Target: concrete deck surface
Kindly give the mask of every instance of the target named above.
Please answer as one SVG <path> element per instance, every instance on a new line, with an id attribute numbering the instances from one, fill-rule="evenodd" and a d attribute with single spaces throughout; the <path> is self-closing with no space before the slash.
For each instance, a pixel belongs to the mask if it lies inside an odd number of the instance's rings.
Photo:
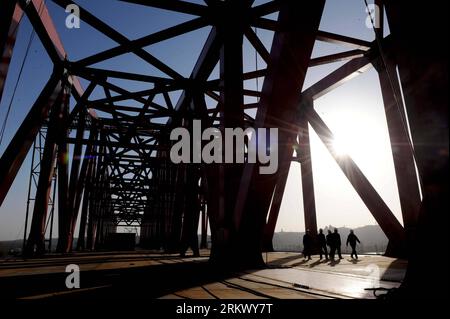
<path id="1" fill-rule="evenodd" d="M 360 298 L 374 298 L 373 292 L 364 289 L 374 287 L 397 288 L 405 276 L 407 261 L 375 255 L 361 255 L 358 260 L 351 259 L 349 255 L 343 255 L 344 259 L 332 261 L 319 260 L 318 256 L 313 256 L 313 260 L 307 261 L 298 253 L 286 252 L 277 252 L 262 254 L 268 268 L 230 273 L 225 276 L 216 276 L 208 273 L 213 271 L 207 262 L 210 251 L 204 250 L 198 258 L 189 257 L 183 258 L 173 255 L 147 251 L 96 253 L 78 253 L 68 256 L 51 256 L 39 259 L 25 260 L 18 259 L 0 260 L 0 291 L 10 298 L 33 299 L 85 297 L 116 298 L 123 295 L 122 290 L 132 289 L 136 291 L 123 297 L 137 296 L 142 298 L 187 299 L 264 299 L 268 298 L 287 299 Z M 80 266 L 81 276 L 81 289 L 70 290 L 65 287 L 66 267 L 69 263 Z"/>

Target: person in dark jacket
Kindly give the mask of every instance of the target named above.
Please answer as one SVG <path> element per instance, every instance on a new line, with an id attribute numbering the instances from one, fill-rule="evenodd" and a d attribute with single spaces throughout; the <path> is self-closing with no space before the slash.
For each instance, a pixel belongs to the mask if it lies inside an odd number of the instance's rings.
<path id="1" fill-rule="evenodd" d="M 337 252 L 339 259 L 343 259 L 343 258 L 341 254 L 341 238 L 337 228 L 335 228 L 334 231 L 333 235 L 336 252 Z"/>
<path id="2" fill-rule="evenodd" d="M 303 253 L 304 257 L 308 260 L 311 260 L 312 248 L 313 244 L 313 240 L 311 235 L 309 229 L 307 229 L 303 237 L 303 244 L 304 248 Z"/>
<path id="3" fill-rule="evenodd" d="M 355 235 L 353 230 L 350 230 L 350 233 L 347 238 L 346 246 L 348 247 L 349 243 L 352 249 L 351 256 L 352 260 L 354 255 L 357 260 L 358 258 L 358 256 L 356 251 L 356 247 L 357 243 L 360 243 L 360 241 L 356 235 Z"/>
<path id="4" fill-rule="evenodd" d="M 328 233 L 326 237 L 326 243 L 330 248 L 329 256 L 331 260 L 334 260 L 335 251 L 335 247 L 333 235 L 331 231 L 332 230 L 328 230 Z"/>
<path id="5" fill-rule="evenodd" d="M 326 239 L 324 234 L 323 233 L 323 229 L 319 229 L 318 239 L 319 249 L 320 259 L 322 259 L 322 257 L 323 253 L 326 259 L 327 261 L 328 259 L 328 255 Z"/>

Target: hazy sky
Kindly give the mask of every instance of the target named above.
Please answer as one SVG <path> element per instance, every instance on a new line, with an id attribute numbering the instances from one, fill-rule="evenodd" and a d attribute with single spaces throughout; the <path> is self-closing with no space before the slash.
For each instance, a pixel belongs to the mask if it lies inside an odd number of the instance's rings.
<path id="1" fill-rule="evenodd" d="M 336 135 L 396 216 L 402 222 L 395 176 L 377 73 L 373 69 L 316 101 L 315 108 Z M 354 227 L 376 223 L 374 219 L 315 133 L 311 130 L 313 172 L 318 223 L 319 227 L 329 225 Z M 135 5 L 130 5 L 111 0 L 101 0 L 97 1 L 79 0 L 80 4 L 131 39 L 137 38 L 191 19 L 191 16 Z M 0 146 L 1 155 L 51 73 L 51 63 L 37 37 L 34 37 L 13 102 L 3 142 Z M 374 37 L 373 31 L 365 26 L 366 17 L 364 0 L 327 0 L 320 30 L 343 34 L 371 41 Z M 117 45 L 82 22 L 80 29 L 67 30 L 64 25 L 65 12 L 51 2 L 46 1 L 71 61 Z M 0 240 L 22 239 L 30 166 L 29 155 L 0 210 Z M 184 75 L 189 75 L 210 29 L 208 27 L 145 49 Z M 300 168 L 298 163 L 293 163 L 291 169 L 277 225 L 277 231 L 303 231 L 304 227 Z M 25 19 L 20 28 L 14 55 L 0 108 L 0 123 L 4 120 L 31 31 L 29 22 Z M 102 68 L 121 69 L 125 66 L 128 71 L 146 74 L 163 75 L 131 54 L 95 65 Z M 306 88 L 344 63 L 336 63 L 331 65 L 312 68 L 308 71 L 305 87 Z M 348 50 L 344 47 L 316 42 L 313 55 L 318 56 Z M 244 47 L 244 70 L 250 71 L 255 69 L 255 51 L 246 41 Z M 273 33 L 267 31 L 257 30 L 264 43 L 269 49 Z M 129 82 L 130 90 L 147 89 L 146 85 Z M 246 88 L 256 88 L 255 81 L 245 81 Z M 92 96 L 98 98 L 104 97 L 98 89 Z M 175 102 L 180 92 L 175 92 L 171 96 Z M 258 59 L 259 68 L 265 67 L 263 61 Z M 216 67 L 212 77 L 218 74 Z M 123 84 L 119 80 L 112 83 Z"/>

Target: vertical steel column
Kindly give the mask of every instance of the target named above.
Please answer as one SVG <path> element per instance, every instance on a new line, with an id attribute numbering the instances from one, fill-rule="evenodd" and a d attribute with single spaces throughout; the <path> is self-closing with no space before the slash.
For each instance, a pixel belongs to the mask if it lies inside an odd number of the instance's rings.
<path id="1" fill-rule="evenodd" d="M 220 51 L 220 69 L 221 89 L 220 93 L 221 109 L 221 127 L 222 135 L 225 136 L 225 129 L 242 128 L 244 123 L 243 96 L 243 49 L 244 19 L 242 15 L 247 1 L 231 0 L 221 6 L 224 13 L 218 27 L 219 33 L 223 41 L 223 45 Z M 227 163 L 218 165 L 214 165 L 214 169 L 218 175 L 218 179 L 209 178 L 209 184 L 219 183 L 211 188 L 214 192 L 212 200 L 217 201 L 214 205 L 210 205 L 210 215 L 213 226 L 211 230 L 214 243 L 211 252 L 211 261 L 223 265 L 223 257 L 227 260 L 233 249 L 232 244 L 234 230 L 233 216 L 242 170 L 242 165 Z M 231 145 L 233 150 L 236 150 L 234 140 Z M 230 16 L 234 16 L 233 21 L 228 20 Z M 222 144 L 225 150 L 225 139 Z M 225 162 L 224 153 L 222 157 Z"/>
<path id="2" fill-rule="evenodd" d="M 312 162 L 310 146 L 309 125 L 304 111 L 302 109 L 299 122 L 299 153 L 301 160 L 301 175 L 302 183 L 303 201 L 304 213 L 305 231 L 309 230 L 311 235 L 315 238 L 317 234 L 317 222 L 315 200 L 313 176 Z M 312 107 L 312 101 L 305 101 L 305 103 L 309 103 L 311 105 L 302 105 L 302 108 Z"/>
<path id="3" fill-rule="evenodd" d="M 392 151 L 394 164 L 405 231 L 407 236 L 413 238 L 417 225 L 420 206 L 421 202 L 419 188 L 414 159 L 413 146 L 409 138 L 406 115 L 404 111 L 404 105 L 402 99 L 400 86 L 398 80 L 395 64 L 391 55 L 385 55 L 373 64 L 378 72 L 384 104 Z"/>
<path id="4" fill-rule="evenodd" d="M 263 250 L 268 252 L 273 251 L 273 238 L 280 209 L 282 201 L 289 172 L 290 164 L 290 159 L 288 163 L 279 169 L 278 178 L 273 195 L 268 218 L 264 231 L 263 246 Z"/>
<path id="5" fill-rule="evenodd" d="M 255 128 L 279 128 L 278 136 L 278 158 L 281 162 L 287 157 L 292 155 L 293 151 L 291 143 L 297 134 L 296 118 L 299 93 L 302 88 L 322 14 L 325 1 L 282 1 L 278 18 L 279 30 L 275 34 L 271 51 L 271 58 L 262 90 L 262 95 L 256 119 Z M 240 265 L 250 267 L 263 265 L 263 260 L 261 254 L 262 236 L 271 199 L 278 177 L 279 172 L 273 175 L 261 175 L 259 171 L 260 165 L 247 163 L 242 176 L 240 189 L 234 216 L 236 227 L 239 232 L 239 244 L 236 248 L 237 252 L 234 254 Z"/>
<path id="6" fill-rule="evenodd" d="M 95 247 L 98 230 L 98 226 L 100 203 L 99 205 L 100 199 L 99 189 L 101 186 L 101 175 L 102 165 L 104 158 L 105 151 L 105 146 L 100 146 L 97 154 L 94 172 L 93 177 L 93 187 L 94 191 L 90 200 L 89 209 L 88 223 L 87 236 L 87 249 L 92 251 Z M 103 133 L 100 132 L 99 139 L 103 139 L 102 138 Z"/>
<path id="7" fill-rule="evenodd" d="M 392 34 L 396 59 L 403 88 L 404 97 L 408 114 L 415 151 L 418 169 L 425 187 L 426 181 L 429 175 L 433 175 L 437 169 L 445 167 L 448 163 L 449 138 L 448 133 L 448 97 L 446 84 L 448 83 L 448 49 L 444 40 L 446 34 L 448 34 L 447 21 L 445 14 L 449 4 L 441 4 L 437 6 L 421 4 L 410 6 L 407 1 L 391 1 L 385 0 L 386 10 Z"/>
<path id="8" fill-rule="evenodd" d="M 198 183 L 199 179 L 199 173 L 197 165 L 188 165 L 186 172 L 186 195 L 181 238 L 181 255 L 182 257 L 190 246 L 195 256 L 199 256 L 198 233 L 197 235 L 200 208 L 199 201 L 199 187 Z"/>
<path id="9" fill-rule="evenodd" d="M 54 218 L 56 201 L 56 197 L 57 179 L 56 166 L 52 177 L 52 182 L 50 182 L 54 185 L 50 187 L 53 188 L 53 192 L 51 196 L 51 207 L 49 221 L 47 222 L 47 226 L 49 222 L 50 223 L 50 227 L 48 243 L 48 252 L 52 253 L 51 252 L 52 250 L 53 230 Z"/>
<path id="10" fill-rule="evenodd" d="M 108 187 L 109 177 L 108 166 L 106 162 L 106 158 L 108 155 L 107 148 L 105 148 L 100 168 L 100 174 L 98 192 L 99 192 L 98 196 L 99 198 L 98 203 L 97 220 L 98 218 L 97 225 L 98 225 L 94 245 L 96 247 L 104 247 L 107 231 L 107 216 L 109 209 L 108 197 L 109 193 L 109 185 Z M 107 141 L 106 134 L 101 135 L 101 140 L 106 143 Z"/>
<path id="11" fill-rule="evenodd" d="M 90 191 L 89 189 L 89 185 L 85 185 L 82 202 L 80 224 L 76 250 L 84 250 L 86 247 L 86 235 L 88 211 Z M 91 183 L 90 176 L 92 169 L 92 159 L 89 163 L 87 176 L 86 181 L 87 183 Z"/>
<path id="12" fill-rule="evenodd" d="M 28 230 L 28 224 L 30 208 L 31 198 L 31 193 L 32 185 L 36 183 L 34 182 L 35 166 L 35 157 L 37 145 L 37 138 L 34 142 L 33 147 L 31 158 L 31 162 L 30 175 L 28 187 L 27 197 L 26 212 L 25 218 L 24 231 L 23 242 L 22 251 L 25 251 L 26 247 L 26 241 Z M 39 136 L 40 139 L 40 133 L 38 136 Z"/>
<path id="13" fill-rule="evenodd" d="M 417 239 L 409 244 L 414 248 L 410 260 L 406 277 L 402 286 L 410 289 L 411 296 L 419 298 L 432 291 L 437 295 L 446 293 L 446 285 L 441 283 L 448 282 L 448 271 L 438 269 L 423 256 L 423 251 L 429 256 L 440 256 L 440 262 L 448 264 L 448 255 L 442 252 L 442 246 L 436 243 L 448 242 L 447 233 L 444 228 L 448 225 L 449 199 L 449 191 L 448 176 L 449 172 L 448 87 L 448 17 L 448 2 L 426 2 L 422 1 L 412 4 L 404 0 L 385 0 L 386 11 L 393 40 L 396 59 L 398 66 L 414 147 L 416 161 L 423 188 L 423 198 L 418 220 Z"/>
<path id="14" fill-rule="evenodd" d="M 205 203 L 202 200 L 201 209 L 201 237 L 200 248 L 202 249 L 206 249 L 208 248 L 207 239 L 207 231 L 208 219 L 206 207 Z"/>
<path id="15" fill-rule="evenodd" d="M 176 177 L 174 182 L 175 192 L 173 200 L 173 211 L 172 230 L 168 250 L 171 251 L 180 251 L 180 244 L 183 220 L 183 215 L 186 210 L 186 195 L 189 190 L 186 184 L 186 178 L 187 164 L 179 164 L 176 168 Z"/>
<path id="16" fill-rule="evenodd" d="M 43 156 L 40 165 L 40 171 L 36 194 L 32 220 L 29 237 L 26 246 L 25 255 L 30 256 L 34 254 L 40 255 L 45 252 L 45 226 L 52 183 L 56 158 L 56 144 L 58 133 L 58 123 L 61 118 L 61 113 L 63 110 L 65 105 L 64 100 L 65 92 L 62 91 L 56 101 L 51 113 L 45 143 Z"/>
<path id="17" fill-rule="evenodd" d="M 62 113 L 61 125 L 59 129 L 57 166 L 58 172 L 58 179 L 57 183 L 58 187 L 58 239 L 56 251 L 60 253 L 65 252 L 65 248 L 67 244 L 67 240 L 68 207 L 68 163 L 69 151 L 66 139 L 68 137 L 69 131 L 68 123 L 69 109 L 67 104 Z"/>
<path id="18" fill-rule="evenodd" d="M 92 152 L 91 152 L 85 156 L 84 161 L 87 160 L 88 161 L 87 168 L 87 172 L 86 177 L 84 183 L 84 189 L 82 207 L 82 211 L 81 215 L 79 232 L 77 244 L 77 250 L 84 250 L 86 247 L 86 234 L 88 218 L 88 211 L 93 181 L 92 178 L 94 174 L 94 170 L 95 164 L 94 155 L 96 152 L 96 147 L 91 145 Z M 92 123 L 90 139 L 93 142 L 95 142 L 97 135 L 97 131 L 94 124 Z"/>
<path id="19" fill-rule="evenodd" d="M 68 227 L 67 241 L 67 245 L 65 249 L 68 252 L 72 250 L 74 233 L 79 211 L 82 192 L 87 168 L 88 160 L 86 157 L 80 170 L 81 157 L 83 145 L 80 141 L 84 138 L 86 115 L 84 108 L 79 111 L 78 118 L 76 140 L 72 160 L 69 187 L 68 209 L 69 217 L 66 227 Z M 89 158 L 92 148 L 92 144 L 87 144 L 85 153 Z M 90 136 L 90 141 L 92 142 L 94 136 Z"/>

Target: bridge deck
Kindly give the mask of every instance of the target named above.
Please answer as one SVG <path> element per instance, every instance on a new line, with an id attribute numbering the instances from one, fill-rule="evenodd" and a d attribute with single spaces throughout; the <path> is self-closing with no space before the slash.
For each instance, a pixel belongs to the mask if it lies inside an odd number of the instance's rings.
<path id="1" fill-rule="evenodd" d="M 176 255 L 163 254 L 145 251 L 136 252 L 80 253 L 63 257 L 52 256 L 40 259 L 26 260 L 0 260 L 0 292 L 8 298 L 90 298 L 94 297 L 133 298 L 168 298 L 249 299 L 270 298 L 293 299 L 342 298 L 374 298 L 373 293 L 363 289 L 374 287 L 394 288 L 399 286 L 405 274 L 407 261 L 372 255 L 363 255 L 356 261 L 344 254 L 342 260 L 332 262 L 320 260 L 315 255 L 311 261 L 305 261 L 298 253 L 276 252 L 262 255 L 269 266 L 265 269 L 244 271 L 227 274 L 216 274 L 207 262 L 209 252 L 204 250 L 199 258 L 180 258 Z M 80 289 L 69 290 L 65 287 L 66 267 L 69 263 L 79 265 L 81 272 Z"/>

